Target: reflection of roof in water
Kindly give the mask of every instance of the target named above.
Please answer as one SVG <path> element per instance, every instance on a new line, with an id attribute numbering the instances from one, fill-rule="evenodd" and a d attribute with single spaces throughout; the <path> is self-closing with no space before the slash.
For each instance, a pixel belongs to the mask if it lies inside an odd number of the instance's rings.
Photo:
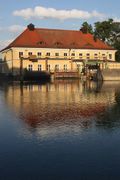
<path id="1" fill-rule="evenodd" d="M 87 85 L 82 84 L 78 81 L 74 82 L 68 81 L 61 82 L 57 81 L 55 83 L 43 85 L 26 85 L 20 88 L 19 86 L 12 86 L 8 87 L 5 96 L 7 104 L 15 111 L 18 116 L 31 126 L 35 126 L 55 123 L 57 122 L 60 123 L 68 121 L 68 123 L 77 121 L 77 122 L 85 120 L 90 121 L 94 117 L 96 117 L 105 111 L 105 110 L 110 104 L 115 102 L 115 86 L 109 90 L 109 84 L 106 88 L 102 88 L 102 92 L 96 93 L 96 88 L 94 82 Z"/>
<path id="2" fill-rule="evenodd" d="M 106 107 L 105 104 L 96 104 L 96 106 L 93 104 L 87 107 L 87 106 L 82 107 L 80 106 L 69 108 L 70 107 L 64 108 L 56 109 L 58 108 L 51 110 L 53 109 L 48 110 L 46 109 L 39 111 L 37 110 L 36 112 L 32 111 L 34 112 L 27 110 L 29 111 L 22 113 L 24 114 L 20 114 L 20 118 L 25 121 L 28 125 L 33 127 L 42 126 L 49 124 L 49 125 L 52 124 L 57 123 L 64 124 L 66 122 L 71 123 L 69 124 L 74 123 L 80 121 L 82 123 L 86 121 L 86 120 L 89 121 L 90 119 L 91 118 L 96 116 L 104 112 Z"/>

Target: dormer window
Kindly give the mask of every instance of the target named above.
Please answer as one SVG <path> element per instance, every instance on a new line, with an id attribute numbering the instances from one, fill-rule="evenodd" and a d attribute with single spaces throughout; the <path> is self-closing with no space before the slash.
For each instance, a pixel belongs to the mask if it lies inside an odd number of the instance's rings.
<path id="1" fill-rule="evenodd" d="M 73 46 L 77 46 L 77 43 L 75 42 L 73 42 L 69 45 Z"/>
<path id="2" fill-rule="evenodd" d="M 39 45 L 45 45 L 47 43 L 43 41 L 40 41 L 36 43 Z"/>
<path id="3" fill-rule="evenodd" d="M 60 42 L 55 42 L 54 44 L 55 46 L 59 46 L 63 44 Z"/>

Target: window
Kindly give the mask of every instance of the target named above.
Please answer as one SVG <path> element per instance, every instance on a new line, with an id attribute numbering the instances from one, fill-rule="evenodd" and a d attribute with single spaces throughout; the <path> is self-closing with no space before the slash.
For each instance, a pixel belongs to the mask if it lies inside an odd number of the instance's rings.
<path id="1" fill-rule="evenodd" d="M 28 52 L 28 55 L 31 56 L 32 54 L 32 52 Z"/>
<path id="2" fill-rule="evenodd" d="M 104 54 L 102 54 L 103 60 L 107 59 L 106 58 L 106 55 Z"/>
<path id="3" fill-rule="evenodd" d="M 83 57 L 82 58 L 83 54 L 81 53 L 79 53 L 79 58 L 82 59 Z"/>
<path id="4" fill-rule="evenodd" d="M 47 51 L 46 56 L 50 56 L 50 52 L 48 52 Z"/>
<path id="5" fill-rule="evenodd" d="M 67 65 L 64 65 L 64 71 L 67 71 Z"/>
<path id="6" fill-rule="evenodd" d="M 94 54 L 94 58 L 97 59 L 98 59 L 98 54 Z"/>
<path id="7" fill-rule="evenodd" d="M 67 55 L 67 53 L 64 53 L 65 58 Z"/>
<path id="8" fill-rule="evenodd" d="M 33 65 L 29 64 L 31 65 L 28 65 L 28 71 L 32 71 L 33 69 Z"/>
<path id="9" fill-rule="evenodd" d="M 55 71 L 58 71 L 59 69 L 59 65 L 55 65 Z"/>
<path id="10" fill-rule="evenodd" d="M 39 64 L 38 67 L 38 71 L 41 71 L 42 69 L 42 65 Z"/>
<path id="11" fill-rule="evenodd" d="M 56 54 L 54 55 L 58 57 L 59 55 L 59 53 L 54 53 Z"/>
<path id="12" fill-rule="evenodd" d="M 75 56 L 75 53 L 72 53 L 71 56 Z"/>
<path id="13" fill-rule="evenodd" d="M 50 65 L 47 65 L 47 71 L 50 71 Z"/>
<path id="14" fill-rule="evenodd" d="M 98 54 L 94 54 L 94 56 L 98 56 Z"/>
<path id="15" fill-rule="evenodd" d="M 43 54 L 40 52 L 37 53 L 39 57 Z"/>
<path id="16" fill-rule="evenodd" d="M 19 58 L 23 57 L 23 52 L 19 52 Z"/>
<path id="17" fill-rule="evenodd" d="M 87 60 L 88 59 L 90 59 L 90 54 L 88 52 L 86 55 Z"/>
<path id="18" fill-rule="evenodd" d="M 112 59 L 112 54 L 109 54 L 109 59 Z"/>

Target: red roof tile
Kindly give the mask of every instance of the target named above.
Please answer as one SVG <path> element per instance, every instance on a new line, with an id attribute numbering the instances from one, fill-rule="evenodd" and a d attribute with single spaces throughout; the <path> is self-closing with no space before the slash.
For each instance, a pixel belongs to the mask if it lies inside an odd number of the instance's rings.
<path id="1" fill-rule="evenodd" d="M 109 46 L 100 40 L 98 38 L 95 42 L 93 35 L 89 34 L 84 34 L 80 31 L 68 30 L 64 30 L 48 29 L 36 28 L 32 31 L 28 28 L 19 36 L 8 46 L 3 50 L 13 47 L 26 47 L 45 48 L 58 48 L 77 49 L 104 49 L 109 50 L 114 49 L 110 46 Z"/>

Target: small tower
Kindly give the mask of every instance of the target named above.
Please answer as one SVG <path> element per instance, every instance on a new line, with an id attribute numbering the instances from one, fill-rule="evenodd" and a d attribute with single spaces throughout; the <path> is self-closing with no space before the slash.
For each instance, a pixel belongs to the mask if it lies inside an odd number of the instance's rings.
<path id="1" fill-rule="evenodd" d="M 30 23 L 27 27 L 30 31 L 34 31 L 35 27 L 35 25 L 31 23 L 31 25 Z"/>

